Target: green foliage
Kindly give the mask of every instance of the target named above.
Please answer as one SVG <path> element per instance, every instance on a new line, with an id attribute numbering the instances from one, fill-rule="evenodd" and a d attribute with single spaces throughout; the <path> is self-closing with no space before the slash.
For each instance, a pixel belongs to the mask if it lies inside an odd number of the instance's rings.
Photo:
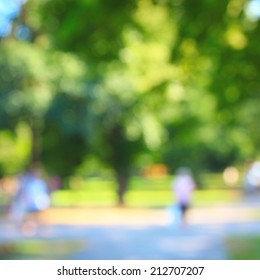
<path id="1" fill-rule="evenodd" d="M 95 1 L 87 1 L 83 0 L 77 1 L 70 0 L 65 2 L 63 1 L 58 0 L 54 1 L 45 1 L 41 12 L 42 17 L 41 21 L 44 28 L 48 33 L 56 34 L 52 38 L 55 45 L 60 48 L 67 51 L 72 51 L 87 59 L 95 64 L 98 59 L 100 64 L 117 58 L 118 52 L 122 45 L 121 34 L 124 27 L 131 20 L 131 11 L 136 1 L 128 1 L 126 2 L 117 0 L 109 1 L 109 3 L 101 0 Z M 94 64 L 92 68 L 96 68 Z"/>
<path id="2" fill-rule="evenodd" d="M 232 260 L 259 260 L 260 256 L 260 237 L 258 236 L 244 237 L 246 236 L 233 236 L 226 238 L 225 243 L 225 244 L 228 251 L 229 258 Z"/>
<path id="3" fill-rule="evenodd" d="M 40 49 L 27 43 L 15 41 L 10 39 L 1 44 L 0 57 L 0 71 L 1 75 L 0 92 L 0 126 L 6 128 L 14 128 L 18 122 L 22 120 L 30 123 L 33 119 L 39 119 L 47 108 L 52 98 L 49 80 L 51 77 L 47 67 L 45 53 Z"/>
<path id="4" fill-rule="evenodd" d="M 240 125 L 240 133 L 237 137 L 241 143 L 241 148 L 244 154 L 248 155 L 252 158 L 259 157 L 260 155 L 259 148 L 260 142 L 259 123 L 258 123 L 260 111 L 260 98 L 256 96 L 243 103 L 243 106 L 240 106 L 239 111 L 238 117 L 238 121 Z"/>
<path id="5" fill-rule="evenodd" d="M 30 132 L 28 128 L 25 124 L 20 124 L 13 133 L 8 130 L 4 130 L 0 131 L 0 148 L 1 152 L 0 157 L 0 177 L 7 175 L 13 175 L 19 173 L 25 166 L 27 162 L 30 151 Z"/>
<path id="6" fill-rule="evenodd" d="M 88 151 L 88 148 L 83 137 L 79 134 L 76 133 L 74 134 L 65 135 L 61 132 L 59 127 L 54 123 L 48 123 L 43 131 L 43 139 L 42 144 L 41 159 L 43 164 L 48 172 L 52 174 L 58 175 L 64 178 L 70 176 L 74 174 L 75 170 L 83 161 Z"/>
<path id="7" fill-rule="evenodd" d="M 81 249 L 83 244 L 81 240 L 25 240 L 18 242 L 8 242 L 4 244 L 0 244 L 0 260 L 25 260 L 40 259 L 38 260 L 47 259 L 51 260 L 54 259 L 62 259 L 67 257 L 71 254 Z"/>
<path id="8" fill-rule="evenodd" d="M 247 0 L 233 0 L 225 2 L 206 0 L 198 2 L 190 0 L 172 1 L 133 0 L 129 1 L 57 0 L 28 0 L 20 17 L 15 21 L 13 31 L 9 37 L 0 42 L 0 129 L 15 130 L 20 122 L 25 122 L 31 130 L 31 153 L 43 160 L 47 170 L 65 176 L 69 176 L 81 169 L 88 160 L 94 157 L 101 166 L 113 170 L 123 194 L 131 172 L 137 167 L 158 162 L 166 163 L 171 173 L 180 165 L 189 165 L 198 175 L 200 170 L 221 170 L 227 166 L 259 155 L 259 80 L 257 76 L 259 69 L 259 20 L 252 20 L 244 11 Z M 16 39 L 15 29 L 21 25 L 27 26 L 31 33 L 27 42 Z M 8 167 L 7 159 L 3 159 L 2 166 Z"/>

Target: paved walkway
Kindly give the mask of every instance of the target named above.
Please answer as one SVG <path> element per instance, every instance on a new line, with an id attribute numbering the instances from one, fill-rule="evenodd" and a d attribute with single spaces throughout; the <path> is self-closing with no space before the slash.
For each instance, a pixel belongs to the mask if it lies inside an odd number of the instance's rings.
<path id="1" fill-rule="evenodd" d="M 46 215 L 46 220 L 50 226 L 50 230 L 48 236 L 44 237 L 35 235 L 34 239 L 42 238 L 55 240 L 62 239 L 82 240 L 84 244 L 80 250 L 65 258 L 70 259 L 101 259 L 106 260 L 119 259 L 132 259 L 136 260 L 141 259 L 190 259 L 194 260 L 207 259 L 229 259 L 223 243 L 224 237 L 232 235 L 241 235 L 260 234 L 260 203 L 257 201 L 248 201 L 230 205 L 223 205 L 211 207 L 205 207 L 194 209 L 190 212 L 189 225 L 183 228 L 176 228 L 170 222 L 167 209 L 119 209 L 109 208 L 99 209 L 95 208 L 81 209 L 51 209 Z M 6 242 L 12 240 L 28 239 L 28 237 L 24 237 L 18 232 L 10 231 L 7 224 L 1 223 L 0 242 Z"/>

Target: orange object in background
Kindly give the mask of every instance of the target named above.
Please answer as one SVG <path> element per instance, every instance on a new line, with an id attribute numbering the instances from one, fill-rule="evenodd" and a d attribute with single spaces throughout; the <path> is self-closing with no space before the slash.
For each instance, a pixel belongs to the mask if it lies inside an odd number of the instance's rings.
<path id="1" fill-rule="evenodd" d="M 163 164 L 155 164 L 150 166 L 149 166 L 144 169 L 144 176 L 148 178 L 154 178 L 163 177 L 168 175 L 168 171 L 167 167 Z"/>

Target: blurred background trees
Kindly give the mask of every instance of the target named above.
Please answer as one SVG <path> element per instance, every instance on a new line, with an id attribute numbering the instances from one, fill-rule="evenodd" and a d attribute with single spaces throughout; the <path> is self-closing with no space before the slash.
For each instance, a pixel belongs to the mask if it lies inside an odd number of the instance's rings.
<path id="1" fill-rule="evenodd" d="M 192 167 L 198 173 L 204 170 L 219 171 L 230 165 L 238 165 L 249 159 L 255 159 L 259 156 L 260 83 L 257 74 L 259 70 L 259 16 L 260 4 L 258 0 L 233 0 L 218 2 L 211 0 L 195 1 L 189 0 L 163 1 L 157 0 L 105 1 L 79 0 L 75 1 L 47 0 L 37 0 L 17 1 L 13 0 L 8 4 L 1 0 L 0 13 L 1 36 L 0 47 L 0 171 L 2 176 L 19 172 L 33 161 L 42 162 L 48 172 L 65 178 L 79 173 L 87 175 L 93 173 L 100 175 L 107 169 L 117 180 L 119 202 L 122 203 L 130 175 L 140 174 L 143 169 L 151 164 L 164 163 L 171 174 L 177 167 L 183 165 Z M 90 165 L 94 158 L 95 167 Z"/>

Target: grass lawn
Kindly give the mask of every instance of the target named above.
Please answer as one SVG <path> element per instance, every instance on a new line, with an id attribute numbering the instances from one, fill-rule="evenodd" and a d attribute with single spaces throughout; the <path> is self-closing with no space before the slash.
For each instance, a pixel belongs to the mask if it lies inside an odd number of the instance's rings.
<path id="1" fill-rule="evenodd" d="M 75 180 L 71 189 L 59 190 L 52 193 L 52 202 L 54 207 L 92 206 L 113 206 L 117 204 L 116 184 L 111 180 L 103 180 L 99 178 L 91 178 L 93 179 L 88 179 L 82 182 Z M 136 207 L 164 207 L 174 203 L 174 197 L 170 188 L 171 177 L 160 178 L 156 179 L 150 179 L 138 177 L 133 177 L 130 181 L 129 188 L 125 196 L 125 201 L 127 206 Z M 239 192 L 233 189 L 223 188 L 216 189 L 216 188 L 209 187 L 208 189 L 196 190 L 194 194 L 193 201 L 194 205 L 209 205 L 227 202 L 239 200 Z M 214 186 L 221 184 L 221 178 L 214 176 Z"/>
<path id="2" fill-rule="evenodd" d="M 21 260 L 40 259 L 38 260 L 47 259 L 63 259 L 69 256 L 74 252 L 82 248 L 82 241 L 78 240 L 27 240 L 18 242 L 0 244 L 0 260 Z"/>
<path id="3" fill-rule="evenodd" d="M 229 258 L 232 260 L 260 260 L 260 236 L 245 237 L 241 237 L 233 236 L 231 237 L 230 237 L 225 240 L 225 244 L 228 252 Z"/>

